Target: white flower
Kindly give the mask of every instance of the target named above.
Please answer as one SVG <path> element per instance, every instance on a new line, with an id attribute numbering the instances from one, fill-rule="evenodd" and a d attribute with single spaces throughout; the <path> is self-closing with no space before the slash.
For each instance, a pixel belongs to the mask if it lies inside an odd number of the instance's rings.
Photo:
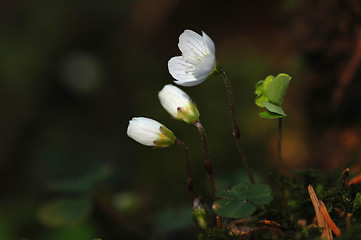
<path id="1" fill-rule="evenodd" d="M 178 46 L 181 52 L 182 52 L 182 56 L 173 57 L 168 61 L 168 65 L 169 71 L 172 77 L 176 79 L 175 83 L 179 85 L 186 86 L 194 86 L 199 84 L 206 80 L 209 75 L 215 70 L 216 65 L 215 50 L 215 46 L 213 42 L 209 36 L 202 31 L 202 36 L 193 31 L 189 30 L 185 30 L 180 36 Z"/>
<path id="2" fill-rule="evenodd" d="M 183 91 L 177 87 L 169 84 L 164 86 L 162 90 L 159 92 L 158 96 L 160 100 L 161 104 L 165 109 L 173 118 L 182 120 L 190 124 L 193 124 L 199 120 L 199 112 L 196 106 L 188 95 Z"/>
<path id="3" fill-rule="evenodd" d="M 129 123 L 127 131 L 128 136 L 141 144 L 148 146 L 161 147 L 167 147 L 174 144 L 176 138 L 172 131 L 171 131 L 162 124 L 152 119 L 141 117 L 134 117 Z"/>

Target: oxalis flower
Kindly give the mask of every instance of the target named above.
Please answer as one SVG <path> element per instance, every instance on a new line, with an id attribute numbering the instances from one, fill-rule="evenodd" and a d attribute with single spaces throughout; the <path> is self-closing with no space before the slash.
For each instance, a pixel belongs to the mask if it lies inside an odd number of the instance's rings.
<path id="1" fill-rule="evenodd" d="M 147 146 L 160 147 L 167 147 L 173 145 L 175 142 L 176 138 L 172 131 L 171 131 L 166 127 L 162 124 L 152 119 L 147 118 L 143 117 L 134 117 L 129 123 L 127 131 L 127 135 L 139 143 Z"/>
<path id="2" fill-rule="evenodd" d="M 199 119 L 199 112 L 196 106 L 188 95 L 183 91 L 177 87 L 169 84 L 165 85 L 158 95 L 161 104 L 165 109 L 173 118 L 185 121 L 187 123 L 192 124 L 196 123 Z"/>
<path id="3" fill-rule="evenodd" d="M 206 33 L 202 31 L 202 36 L 193 31 L 189 30 L 185 30 L 180 36 L 178 46 L 181 52 L 182 52 L 182 56 L 172 57 L 168 62 L 168 68 L 170 73 L 172 77 L 176 79 L 175 83 L 179 85 L 186 86 L 194 86 L 199 84 L 206 80 L 216 69 L 215 46 L 212 40 Z"/>

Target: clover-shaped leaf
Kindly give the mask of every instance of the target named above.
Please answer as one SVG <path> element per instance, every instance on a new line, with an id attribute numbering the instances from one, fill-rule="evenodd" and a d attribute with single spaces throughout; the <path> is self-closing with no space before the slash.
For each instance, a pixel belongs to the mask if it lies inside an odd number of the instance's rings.
<path id="1" fill-rule="evenodd" d="M 281 106 L 284 100 L 284 98 L 286 94 L 291 77 L 289 75 L 282 73 L 280 73 L 268 84 L 265 90 L 265 96 L 268 98 L 269 102 L 273 103 L 276 105 Z"/>
<path id="2" fill-rule="evenodd" d="M 215 193 L 220 199 L 215 202 L 212 207 L 215 213 L 221 216 L 231 218 L 244 218 L 249 216 L 253 214 L 257 208 L 256 205 L 261 204 L 265 204 L 271 202 L 273 198 L 271 195 L 271 189 L 269 185 L 263 184 L 258 184 L 254 185 L 249 183 L 242 183 L 232 187 L 230 190 L 225 190 Z"/>
<path id="3" fill-rule="evenodd" d="M 271 75 L 264 80 L 257 82 L 255 86 L 256 90 L 255 91 L 256 97 L 255 102 L 257 106 L 261 107 L 265 107 L 268 111 L 260 113 L 260 117 L 265 118 L 271 119 L 284 117 L 286 115 L 282 108 L 282 104 L 284 100 L 291 77 L 288 74 L 280 73 L 275 77 Z"/>

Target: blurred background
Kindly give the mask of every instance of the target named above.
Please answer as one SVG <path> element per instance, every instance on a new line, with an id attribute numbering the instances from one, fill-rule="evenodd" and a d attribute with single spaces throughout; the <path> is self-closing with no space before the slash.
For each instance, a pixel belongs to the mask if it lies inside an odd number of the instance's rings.
<path id="1" fill-rule="evenodd" d="M 276 167 L 277 120 L 259 119 L 258 113 L 264 111 L 254 104 L 254 84 L 268 76 L 283 72 L 293 76 L 283 108 L 288 115 L 283 122 L 283 158 L 290 168 L 316 167 L 325 170 L 352 167 L 360 160 L 361 76 L 361 3 L 355 0 L 276 0 L 242 1 L 190 0 L 109 0 L 105 1 L 63 0 L 3 0 L 0 4 L 0 185 L 0 239 L 8 240 L 23 239 L 55 240 L 66 239 L 86 240 L 95 238 L 112 239 L 194 239 L 198 231 L 192 222 L 190 213 L 192 207 L 186 188 L 184 155 L 181 148 L 154 149 L 140 145 L 125 135 L 129 120 L 135 116 L 150 117 L 164 124 L 189 146 L 196 193 L 210 200 L 208 180 L 203 167 L 203 153 L 201 141 L 196 128 L 172 119 L 159 103 L 157 93 L 164 85 L 172 83 L 173 79 L 168 72 L 167 63 L 170 58 L 180 54 L 177 44 L 179 35 L 187 28 L 198 32 L 205 31 L 215 42 L 217 59 L 227 73 L 232 85 L 245 152 L 258 182 L 265 182 L 266 175 Z M 234 142 L 227 96 L 222 77 L 212 77 L 200 85 L 190 88 L 183 88 L 197 104 L 207 136 L 218 190 L 248 180 Z"/>

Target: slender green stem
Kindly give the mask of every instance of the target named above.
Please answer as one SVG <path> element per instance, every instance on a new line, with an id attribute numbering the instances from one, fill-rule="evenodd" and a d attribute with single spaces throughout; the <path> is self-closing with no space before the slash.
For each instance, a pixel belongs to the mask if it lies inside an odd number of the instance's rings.
<path id="1" fill-rule="evenodd" d="M 193 186 L 193 181 L 191 177 L 190 162 L 189 151 L 187 145 L 185 144 L 177 138 L 176 137 L 175 143 L 177 144 L 184 150 L 185 154 L 186 169 L 187 177 L 187 189 L 190 195 L 193 204 L 195 197 L 194 198 Z"/>
<path id="2" fill-rule="evenodd" d="M 252 173 L 248 165 L 248 162 L 245 154 L 243 149 L 243 145 L 242 145 L 240 132 L 239 127 L 237 123 L 235 107 L 233 97 L 230 81 L 229 81 L 227 76 L 224 70 L 220 68 L 220 72 L 224 80 L 228 94 L 229 101 L 231 112 L 233 125 L 234 131 L 233 129 L 233 134 L 237 143 L 238 149 L 245 168 L 247 172 L 249 178 L 252 184 L 256 184 Z"/>
<path id="3" fill-rule="evenodd" d="M 211 188 L 214 198 L 216 198 L 215 191 L 216 193 L 215 181 L 214 181 L 212 164 L 210 160 L 208 149 L 208 146 L 205 131 L 200 121 L 197 121 L 194 125 L 197 127 L 200 133 L 203 145 L 204 152 L 205 158 L 205 168 L 207 173 L 209 177 Z"/>
<path id="4" fill-rule="evenodd" d="M 282 154 L 282 118 L 279 118 L 278 125 L 278 162 L 281 167 L 283 163 Z"/>

